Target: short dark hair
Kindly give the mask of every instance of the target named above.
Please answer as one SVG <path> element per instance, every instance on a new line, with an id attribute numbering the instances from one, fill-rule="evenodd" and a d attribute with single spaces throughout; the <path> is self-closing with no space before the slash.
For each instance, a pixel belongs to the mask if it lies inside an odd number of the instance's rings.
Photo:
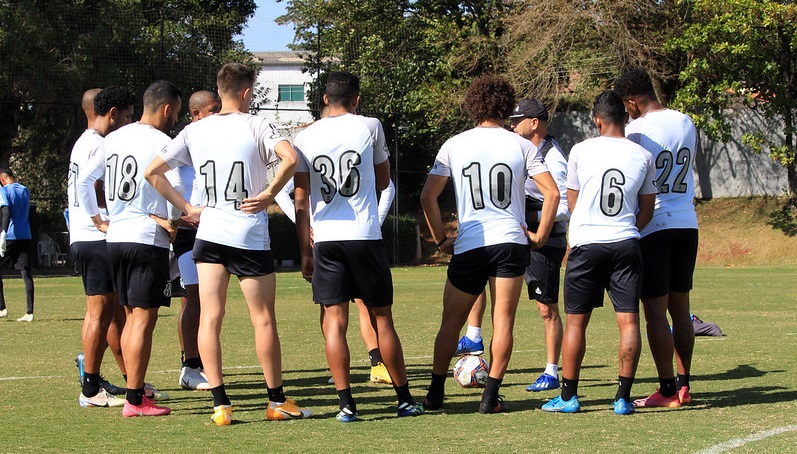
<path id="1" fill-rule="evenodd" d="M 145 109 L 152 110 L 157 109 L 167 104 L 173 104 L 182 98 L 182 91 L 174 84 L 165 80 L 158 80 L 149 85 L 149 86 L 144 93 L 143 98 L 143 104 Z"/>
<path id="2" fill-rule="evenodd" d="M 360 84 L 359 77 L 349 72 L 334 72 L 329 75 L 326 86 L 326 93 L 327 99 L 330 104 L 339 105 L 345 104 L 351 101 L 359 95 L 360 89 Z"/>
<path id="3" fill-rule="evenodd" d="M 484 75 L 475 79 L 470 85 L 465 96 L 465 109 L 471 118 L 478 123 L 487 120 L 506 120 L 512 113 L 515 106 L 515 91 L 512 85 L 504 78 L 496 75 Z"/>
<path id="4" fill-rule="evenodd" d="M 255 73 L 253 69 L 243 64 L 234 62 L 223 65 L 217 74 L 217 84 L 219 91 L 225 94 L 231 94 L 236 93 L 246 88 L 254 87 Z"/>
<path id="5" fill-rule="evenodd" d="M 649 74 L 643 68 L 637 68 L 625 72 L 619 76 L 614 85 L 614 90 L 624 100 L 635 97 L 648 95 L 656 98 L 655 91 Z"/>
<path id="6" fill-rule="evenodd" d="M 12 170 L 10 168 L 6 167 L 0 167 L 0 175 L 3 174 L 5 174 L 12 178 L 14 178 L 14 174 Z"/>
<path id="7" fill-rule="evenodd" d="M 116 107 L 118 111 L 126 109 L 134 104 L 135 100 L 133 93 L 127 88 L 119 86 L 111 86 L 101 90 L 94 98 L 94 110 L 97 116 L 104 116 L 108 114 L 112 108 Z"/>
<path id="8" fill-rule="evenodd" d="M 626 110 L 622 99 L 619 94 L 612 90 L 606 90 L 596 97 L 593 108 L 593 115 L 599 118 L 606 123 L 618 125 L 624 125 L 626 118 Z"/>

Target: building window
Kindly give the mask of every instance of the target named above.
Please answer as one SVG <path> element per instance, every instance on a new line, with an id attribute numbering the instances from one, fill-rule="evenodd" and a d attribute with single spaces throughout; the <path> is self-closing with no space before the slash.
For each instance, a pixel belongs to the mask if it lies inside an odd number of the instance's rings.
<path id="1" fill-rule="evenodd" d="M 278 102 L 293 101 L 304 101 L 304 85 L 278 85 Z"/>

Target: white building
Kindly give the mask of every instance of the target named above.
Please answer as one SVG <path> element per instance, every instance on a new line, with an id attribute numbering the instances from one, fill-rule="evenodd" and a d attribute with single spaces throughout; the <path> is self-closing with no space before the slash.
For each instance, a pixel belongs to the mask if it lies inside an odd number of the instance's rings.
<path id="1" fill-rule="evenodd" d="M 302 72 L 305 62 L 300 52 L 292 51 L 277 51 L 273 52 L 253 52 L 254 56 L 263 64 L 257 77 L 256 93 L 267 88 L 265 100 L 260 102 L 260 108 L 259 115 L 269 118 L 272 122 L 288 131 L 313 121 L 313 116 L 308 108 L 307 93 L 311 86 L 313 76 L 308 72 Z"/>

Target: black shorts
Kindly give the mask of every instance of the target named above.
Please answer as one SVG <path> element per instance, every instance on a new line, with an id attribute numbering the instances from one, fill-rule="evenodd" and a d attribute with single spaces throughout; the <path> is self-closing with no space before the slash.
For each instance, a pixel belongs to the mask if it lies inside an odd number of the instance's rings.
<path id="1" fill-rule="evenodd" d="M 172 248 L 176 257 L 180 257 L 187 252 L 192 251 L 196 238 L 197 230 L 189 228 L 178 228 L 176 238 L 172 244 Z"/>
<path id="2" fill-rule="evenodd" d="M 565 312 L 569 314 L 588 314 L 595 308 L 603 306 L 604 290 L 607 290 L 616 312 L 638 313 L 642 274 L 642 263 L 639 239 L 629 239 L 613 243 L 596 243 L 579 246 L 571 249 L 567 262 L 564 283 L 564 302 Z"/>
<path id="3" fill-rule="evenodd" d="M 127 306 L 149 309 L 170 305 L 171 289 L 169 266 L 169 249 L 136 243 L 114 243 L 108 242 L 107 249 L 114 275 L 115 289 L 119 295 L 120 304 Z"/>
<path id="4" fill-rule="evenodd" d="M 566 248 L 544 246 L 541 248 L 531 251 L 530 257 L 530 261 L 525 273 L 525 280 L 528 290 L 529 299 L 537 301 L 544 304 L 557 304 L 559 295 L 560 274 L 560 270 L 564 256 L 566 252 Z"/>
<path id="5" fill-rule="evenodd" d="M 642 293 L 642 298 L 653 298 L 666 295 L 671 291 L 688 293 L 692 288 L 694 271 L 698 247 L 698 229 L 665 229 L 645 236 L 640 241 L 644 266 Z"/>
<path id="6" fill-rule="evenodd" d="M 250 277 L 267 275 L 275 272 L 276 269 L 271 251 L 242 249 L 202 240 L 196 239 L 194 245 L 192 255 L 195 262 L 220 264 L 224 266 L 229 273 L 238 277 Z"/>
<path id="7" fill-rule="evenodd" d="M 472 295 L 478 295 L 482 293 L 490 277 L 512 278 L 524 275 L 525 270 L 530 261 L 529 246 L 515 243 L 505 243 L 494 245 L 486 246 L 470 250 L 453 256 L 448 268 L 447 276 L 452 285 L 459 290 Z"/>
<path id="8" fill-rule="evenodd" d="M 98 241 L 76 242 L 71 245 L 72 252 L 77 268 L 81 275 L 86 296 L 100 295 L 114 292 L 114 276 L 107 250 L 105 239 Z"/>
<path id="9" fill-rule="evenodd" d="M 314 244 L 314 267 L 312 283 L 314 301 L 319 304 L 330 305 L 351 301 L 355 298 L 361 298 L 367 307 L 381 307 L 393 305 L 393 289 L 392 278 L 386 250 L 381 240 L 356 240 L 352 241 L 328 241 Z"/>
<path id="10" fill-rule="evenodd" d="M 0 260 L 0 266 L 3 266 L 8 263 L 12 263 L 17 271 L 21 271 L 26 268 L 30 268 L 30 255 L 32 252 L 33 241 L 29 239 L 24 239 L 22 240 L 7 240 L 7 247 L 5 255 Z"/>

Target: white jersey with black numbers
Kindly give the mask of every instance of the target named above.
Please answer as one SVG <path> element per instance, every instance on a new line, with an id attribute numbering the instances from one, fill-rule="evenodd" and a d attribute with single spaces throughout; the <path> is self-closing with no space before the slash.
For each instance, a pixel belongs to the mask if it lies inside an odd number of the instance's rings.
<path id="1" fill-rule="evenodd" d="M 98 155 L 102 155 L 103 138 L 95 129 L 87 129 L 79 138 L 74 145 L 70 157 L 67 188 L 69 217 L 69 232 L 70 244 L 78 242 L 100 241 L 105 239 L 105 234 L 96 228 L 91 218 L 93 215 L 100 214 L 107 219 L 107 212 L 98 207 L 94 185 L 82 187 L 77 184 L 79 179 L 86 170 L 91 159 Z M 90 200 L 90 204 L 81 203 L 82 199 Z"/>
<path id="2" fill-rule="evenodd" d="M 105 179 L 106 202 L 110 221 L 106 238 L 107 243 L 136 243 L 164 248 L 169 248 L 169 235 L 150 215 L 166 219 L 178 218 L 180 213 L 174 213 L 171 205 L 144 179 L 144 171 L 159 151 L 169 143 L 170 139 L 166 134 L 149 124 L 131 123 L 107 135 L 103 144 L 103 159 L 92 159 L 86 177 L 91 180 Z"/>
<path id="3" fill-rule="evenodd" d="M 458 220 L 458 234 L 454 243 L 454 253 L 458 254 L 480 247 L 506 243 L 527 244 L 528 240 L 520 226 L 525 224 L 525 198 L 524 185 L 527 178 L 548 171 L 539 152 L 533 143 L 512 132 L 496 127 L 476 127 L 455 136 L 446 141 L 437 155 L 430 174 L 452 178 L 456 197 Z"/>
<path id="4" fill-rule="evenodd" d="M 309 173 L 310 193 L 309 198 L 311 222 L 315 242 L 361 240 L 377 240 L 381 239 L 374 165 L 385 163 L 389 156 L 382 126 L 378 119 L 352 114 L 346 114 L 338 116 L 327 117 L 315 122 L 297 135 L 294 145 L 299 156 L 297 173 Z"/>
<path id="5" fill-rule="evenodd" d="M 197 239 L 241 249 L 254 250 L 270 250 L 270 240 L 268 232 L 268 218 L 265 211 L 249 214 L 241 211 L 242 199 L 253 197 L 265 190 L 269 182 L 267 176 L 267 164 L 278 160 L 275 150 L 276 145 L 284 139 L 273 125 L 263 118 L 243 113 L 227 113 L 214 115 L 188 125 L 179 134 L 162 152 L 161 157 L 172 169 L 185 165 L 191 165 L 195 173 L 194 194 L 189 202 L 207 207 L 202 213 L 197 233 Z"/>
<path id="6" fill-rule="evenodd" d="M 636 214 L 638 210 L 638 195 L 656 194 L 655 179 L 655 171 L 651 153 L 640 146 L 624 138 L 606 137 L 602 136 L 584 141 L 575 145 L 572 149 L 569 157 L 567 181 L 568 189 L 579 191 L 575 207 L 571 215 L 568 236 L 571 247 L 593 243 L 611 243 L 641 237 L 636 227 Z"/>
<path id="7" fill-rule="evenodd" d="M 642 230 L 642 236 L 661 230 L 675 228 L 699 228 L 694 205 L 694 179 L 692 168 L 697 142 L 697 133 L 694 124 L 689 116 L 674 110 L 666 109 L 649 112 L 626 125 L 626 136 L 632 141 L 641 145 L 652 154 L 656 168 L 656 184 L 658 189 L 653 220 Z"/>

